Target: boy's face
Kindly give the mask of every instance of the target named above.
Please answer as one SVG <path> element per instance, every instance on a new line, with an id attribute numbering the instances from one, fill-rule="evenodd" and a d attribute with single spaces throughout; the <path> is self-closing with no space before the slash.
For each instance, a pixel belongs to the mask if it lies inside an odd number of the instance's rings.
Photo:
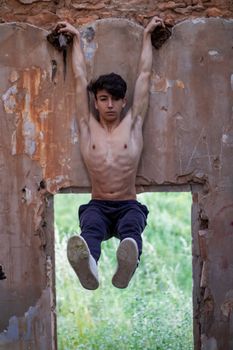
<path id="1" fill-rule="evenodd" d="M 109 122 L 113 122 L 117 120 L 120 120 L 121 116 L 122 109 L 124 108 L 126 104 L 126 100 L 125 98 L 121 99 L 122 98 L 119 99 L 113 96 L 105 90 L 99 90 L 96 95 L 95 103 L 95 107 L 98 111 L 99 113 L 99 117 L 104 119 L 105 121 Z"/>

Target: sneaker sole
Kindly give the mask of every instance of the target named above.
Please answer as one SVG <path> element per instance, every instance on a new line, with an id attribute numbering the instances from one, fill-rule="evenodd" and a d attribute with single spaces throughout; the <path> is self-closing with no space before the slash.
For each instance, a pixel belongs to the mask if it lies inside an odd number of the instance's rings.
<path id="1" fill-rule="evenodd" d="M 81 284 L 85 289 L 94 290 L 99 287 L 99 282 L 95 275 L 92 272 L 90 266 L 90 252 L 88 247 L 85 241 L 81 237 L 77 236 L 73 236 L 68 240 L 67 251 L 67 255 L 69 262 L 77 275 Z"/>
<path id="2" fill-rule="evenodd" d="M 136 243 L 134 239 L 129 238 L 125 238 L 120 244 L 117 251 L 117 260 L 118 264 L 117 269 L 112 279 L 112 283 L 115 287 L 120 288 L 126 288 L 128 285 L 134 273 L 137 266 L 138 260 L 138 248 Z"/>

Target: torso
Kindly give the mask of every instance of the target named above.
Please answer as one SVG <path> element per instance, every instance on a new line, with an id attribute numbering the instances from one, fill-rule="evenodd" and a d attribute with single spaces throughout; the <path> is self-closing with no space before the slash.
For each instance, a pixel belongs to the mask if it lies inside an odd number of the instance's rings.
<path id="1" fill-rule="evenodd" d="M 142 121 L 140 117 L 136 118 L 133 123 L 129 112 L 118 126 L 110 132 L 104 129 L 95 118 L 91 116 L 88 123 L 84 122 L 80 126 L 80 144 L 81 152 L 91 180 L 92 188 L 92 199 L 121 200 L 136 199 L 136 190 L 135 186 L 136 174 L 143 146 L 142 129 Z"/>

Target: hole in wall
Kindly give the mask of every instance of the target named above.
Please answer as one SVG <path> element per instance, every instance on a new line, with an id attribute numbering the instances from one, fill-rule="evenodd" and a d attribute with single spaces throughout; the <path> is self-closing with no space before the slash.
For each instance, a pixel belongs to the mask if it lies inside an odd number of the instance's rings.
<path id="1" fill-rule="evenodd" d="M 138 196 L 138 200 L 147 205 L 150 212 L 148 219 L 148 224 L 143 234 L 143 252 L 140 264 L 128 288 L 124 290 L 120 290 L 112 286 L 111 281 L 116 265 L 115 253 L 119 243 L 116 238 L 103 242 L 101 257 L 99 263 L 100 287 L 95 291 L 89 291 L 82 288 L 66 257 L 66 245 L 68 237 L 80 232 L 77 214 L 79 205 L 86 203 L 90 200 L 90 194 L 57 194 L 54 200 L 56 236 L 56 283 L 57 305 L 58 345 L 59 350 L 72 349 L 132 349 L 189 350 L 193 349 L 192 308 L 192 268 L 191 237 L 191 194 L 186 192 L 178 193 L 145 193 Z"/>
<path id="2" fill-rule="evenodd" d="M 6 279 L 6 276 L 3 270 L 3 268 L 1 264 L 0 266 L 0 280 L 2 280 Z"/>

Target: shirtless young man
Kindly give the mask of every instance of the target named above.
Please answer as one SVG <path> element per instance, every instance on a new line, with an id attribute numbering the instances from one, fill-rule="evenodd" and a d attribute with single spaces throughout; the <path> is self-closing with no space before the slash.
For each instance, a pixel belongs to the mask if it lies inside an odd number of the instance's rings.
<path id="1" fill-rule="evenodd" d="M 124 116 L 123 110 L 126 104 L 126 83 L 120 76 L 114 73 L 101 76 L 94 82 L 88 85 L 85 60 L 81 45 L 81 40 L 79 31 L 67 22 L 59 22 L 62 26 L 60 32 L 73 34 L 72 63 L 76 84 L 77 111 L 79 131 L 80 149 L 91 180 L 92 190 L 92 199 L 88 204 L 80 206 L 79 213 L 81 235 L 71 237 L 68 242 L 67 253 L 69 261 L 84 288 L 93 290 L 99 287 L 97 264 L 100 255 L 102 241 L 114 236 L 120 239 L 117 255 L 118 266 L 112 280 L 114 286 L 120 288 L 126 288 L 137 266 L 142 250 L 142 240 L 141 235 L 146 225 L 146 220 L 148 213 L 146 206 L 139 203 L 136 199 L 136 192 L 135 183 L 137 170 L 143 146 L 142 126 L 148 107 L 150 78 L 152 66 L 152 54 L 151 33 L 158 26 L 164 26 L 163 20 L 155 16 L 144 29 L 142 47 L 132 106 Z M 95 95 L 95 107 L 98 112 L 98 121 L 92 114 L 89 107 L 88 89 Z"/>

